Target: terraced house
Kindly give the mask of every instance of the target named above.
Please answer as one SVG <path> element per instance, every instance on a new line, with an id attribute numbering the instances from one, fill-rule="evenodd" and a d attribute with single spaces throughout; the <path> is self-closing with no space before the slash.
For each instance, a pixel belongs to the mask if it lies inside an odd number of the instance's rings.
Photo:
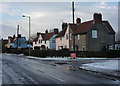
<path id="1" fill-rule="evenodd" d="M 102 14 L 98 13 L 94 13 L 93 18 L 94 19 L 89 21 L 83 22 L 81 24 L 81 19 L 79 18 L 76 19 L 75 30 L 75 50 L 78 51 L 102 51 L 104 48 L 113 49 L 115 48 L 115 32 L 112 27 L 109 23 L 110 22 L 102 20 Z M 59 43 L 55 45 L 57 50 L 64 48 L 68 48 L 69 50 L 73 50 L 73 25 L 71 24 L 67 24 L 67 27 L 61 31 L 58 35 L 56 39 L 56 43 Z M 62 38 L 67 40 L 60 41 L 60 44 L 58 41 Z M 66 43 L 63 45 L 62 47 L 62 43 Z M 65 45 L 69 46 L 67 47 L 63 46 Z M 60 47 L 62 48 L 59 48 Z"/>

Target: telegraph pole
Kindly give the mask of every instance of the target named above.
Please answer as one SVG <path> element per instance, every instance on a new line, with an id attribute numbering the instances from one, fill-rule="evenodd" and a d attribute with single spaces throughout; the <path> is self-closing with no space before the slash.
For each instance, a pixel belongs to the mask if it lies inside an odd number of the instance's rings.
<path id="1" fill-rule="evenodd" d="M 73 16 L 73 51 L 75 54 L 75 31 L 74 18 L 74 2 L 72 2 L 72 6 Z"/>

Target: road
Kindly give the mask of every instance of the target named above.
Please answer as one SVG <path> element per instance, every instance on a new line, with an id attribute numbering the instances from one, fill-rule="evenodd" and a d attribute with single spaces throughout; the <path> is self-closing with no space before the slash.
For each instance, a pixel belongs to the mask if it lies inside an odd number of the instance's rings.
<path id="1" fill-rule="evenodd" d="M 119 81 L 115 78 L 108 76 L 106 76 L 101 74 L 90 72 L 83 70 L 81 70 L 76 66 L 75 70 L 70 70 L 69 67 L 70 65 L 74 65 L 78 64 L 80 65 L 85 62 L 89 62 L 88 60 L 78 61 L 73 61 L 73 60 L 66 62 L 68 61 L 59 61 L 41 60 L 29 59 L 24 56 L 5 54 L 3 54 L 2 57 L 2 84 L 37 84 L 60 84 L 58 85 L 65 84 L 88 84 L 86 85 L 95 84 L 102 84 L 102 86 L 103 86 L 107 84 L 112 85 L 110 84 L 115 85 L 117 86 L 118 82 Z M 60 64 L 61 63 L 63 64 Z"/>

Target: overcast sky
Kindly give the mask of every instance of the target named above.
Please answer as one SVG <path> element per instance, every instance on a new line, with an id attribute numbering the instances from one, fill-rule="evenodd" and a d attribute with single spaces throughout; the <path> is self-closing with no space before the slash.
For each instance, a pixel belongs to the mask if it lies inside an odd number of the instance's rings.
<path id="1" fill-rule="evenodd" d="M 28 15 L 30 15 L 31 19 L 31 34 L 35 34 L 38 32 L 44 32 L 46 29 L 51 30 L 49 29 L 59 28 L 60 31 L 62 22 L 66 22 L 68 23 L 72 22 L 72 3 L 70 2 L 2 2 L 4 3 L 0 3 L 0 6 L 2 6 L 2 9 L 0 9 L 0 26 L 2 26 L 2 38 L 6 38 L 10 35 L 16 34 L 16 31 L 17 25 L 20 25 L 20 33 L 24 36 L 28 37 L 28 19 L 27 17 L 25 18 L 22 17 L 23 14 Z M 82 21 L 83 22 L 94 19 L 93 18 L 93 14 L 96 13 L 102 13 L 103 17 L 103 20 L 108 20 L 116 32 L 118 31 L 118 2 L 105 2 L 101 1 L 103 2 L 75 2 L 75 20 L 79 17 Z"/>

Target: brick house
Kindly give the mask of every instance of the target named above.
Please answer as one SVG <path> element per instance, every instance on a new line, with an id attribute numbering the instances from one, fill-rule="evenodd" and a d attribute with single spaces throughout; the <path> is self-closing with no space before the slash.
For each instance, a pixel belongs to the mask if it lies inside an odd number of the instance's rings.
<path id="1" fill-rule="evenodd" d="M 55 31 L 53 32 L 48 33 L 48 30 L 45 31 L 45 33 L 37 33 L 37 37 L 33 40 L 33 51 L 35 49 L 46 50 L 47 49 L 56 50 L 56 44 L 55 37 L 56 37 L 58 33 L 58 29 L 57 28 L 53 30 Z"/>
<path id="2" fill-rule="evenodd" d="M 81 19 L 79 18 L 76 19 L 75 30 L 75 50 L 78 51 L 100 51 L 105 47 L 109 48 L 110 49 L 114 49 L 115 47 L 115 32 L 112 27 L 109 23 L 108 21 L 103 21 L 102 18 L 102 14 L 96 13 L 93 16 L 93 20 L 88 21 L 81 23 Z M 73 50 L 73 26 L 72 24 L 68 24 L 66 30 L 63 29 L 58 35 L 56 39 L 56 43 L 57 43 L 59 43 L 55 45 L 60 45 L 61 47 L 62 43 L 66 43 L 63 45 L 67 44 L 65 45 L 69 44 L 68 45 L 69 50 Z M 64 32 L 63 38 L 66 38 L 67 33 L 68 35 L 68 41 L 64 40 L 65 41 L 61 41 L 61 43 L 57 42 L 58 40 L 59 39 L 60 39 L 62 31 Z M 58 47 L 60 46 L 56 46 L 56 48 Z"/>

